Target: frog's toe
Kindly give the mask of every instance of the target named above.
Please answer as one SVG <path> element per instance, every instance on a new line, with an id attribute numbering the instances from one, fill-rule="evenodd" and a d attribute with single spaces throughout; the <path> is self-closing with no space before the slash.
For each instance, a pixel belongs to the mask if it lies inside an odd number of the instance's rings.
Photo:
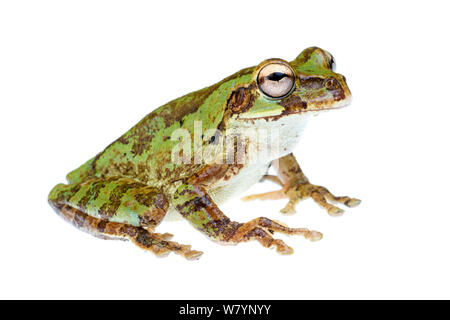
<path id="1" fill-rule="evenodd" d="M 192 250 L 190 245 L 180 245 L 176 243 L 175 244 L 179 246 L 174 248 L 176 249 L 172 251 L 176 252 L 175 253 L 182 256 L 188 260 L 198 260 L 201 256 L 203 253 L 202 251 Z"/>
<path id="2" fill-rule="evenodd" d="M 279 211 L 284 214 L 289 215 L 296 213 L 296 211 L 295 206 L 298 201 L 297 199 L 290 199 L 288 203 L 284 208 Z"/>
<path id="3" fill-rule="evenodd" d="M 358 206 L 361 202 L 362 201 L 356 198 L 352 198 L 347 196 L 336 196 L 330 192 L 327 188 L 320 186 L 312 186 L 322 195 L 328 200 L 334 203 L 339 203 L 343 204 L 348 207 L 354 207 Z"/>
<path id="4" fill-rule="evenodd" d="M 361 202 L 361 200 L 355 198 L 351 198 L 344 203 L 344 204 L 349 207 L 354 207 L 358 206 Z"/>
<path id="5" fill-rule="evenodd" d="M 320 232 L 312 230 L 309 234 L 307 238 L 308 239 L 313 242 L 321 240 L 323 238 L 323 234 Z"/>
<path id="6" fill-rule="evenodd" d="M 171 234 L 160 234 L 142 233 L 137 237 L 131 239 L 135 244 L 144 249 L 152 252 L 159 257 L 165 257 L 171 252 L 184 257 L 189 260 L 195 260 L 199 258 L 204 252 L 192 250 L 190 245 L 184 245 L 173 241 L 163 240 L 164 237 Z"/>
<path id="7" fill-rule="evenodd" d="M 152 251 L 155 255 L 156 256 L 161 258 L 166 257 L 170 254 L 171 251 L 166 248 L 153 248 Z"/>
<path id="8" fill-rule="evenodd" d="M 293 254 L 294 252 L 294 250 L 283 241 L 279 239 L 275 239 L 272 244 L 271 246 L 275 247 L 277 252 L 280 254 L 287 255 Z"/>
<path id="9" fill-rule="evenodd" d="M 263 247 L 270 248 L 275 247 L 277 252 L 281 254 L 293 254 L 293 249 L 280 239 L 275 239 L 271 236 L 276 232 L 277 232 L 289 235 L 301 235 L 312 241 L 320 240 L 322 237 L 321 233 L 313 230 L 309 230 L 305 228 L 291 228 L 280 222 L 263 217 L 261 217 L 248 222 L 237 225 L 233 235 L 229 240 L 229 242 L 236 243 L 252 240 L 257 240 Z"/>
<path id="10" fill-rule="evenodd" d="M 156 234 L 163 240 L 169 240 L 173 238 L 173 234 L 167 233 L 163 233 L 165 234 Z"/>
<path id="11" fill-rule="evenodd" d="M 330 206 L 327 210 L 328 214 L 331 216 L 341 216 L 344 212 L 344 210 L 338 207 L 331 205 Z"/>
<path id="12" fill-rule="evenodd" d="M 190 245 L 181 245 L 175 242 L 170 241 L 166 243 L 162 242 L 160 246 L 156 246 L 155 248 L 152 248 L 152 252 L 159 257 L 166 257 L 172 252 L 182 256 L 188 260 L 197 260 L 201 257 L 203 253 L 202 251 L 192 250 Z"/>
<path id="13" fill-rule="evenodd" d="M 185 258 L 189 260 L 198 260 L 203 254 L 203 252 L 202 251 L 190 250 L 190 251 L 186 253 Z"/>

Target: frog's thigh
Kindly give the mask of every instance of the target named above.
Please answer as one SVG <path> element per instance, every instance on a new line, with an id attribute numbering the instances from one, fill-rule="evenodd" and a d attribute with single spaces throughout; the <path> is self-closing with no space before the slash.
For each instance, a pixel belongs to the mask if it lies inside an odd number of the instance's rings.
<path id="1" fill-rule="evenodd" d="M 51 192 L 49 196 L 49 202 L 60 216 L 78 228 L 95 236 L 103 238 L 110 238 L 127 239 L 143 249 L 151 251 L 157 255 L 164 255 L 172 251 L 189 259 L 198 258 L 202 253 L 198 251 L 191 250 L 189 246 L 167 240 L 172 236 L 168 234 L 159 234 L 151 232 L 148 228 L 153 228 L 161 221 L 167 210 L 169 205 L 163 194 L 159 193 L 156 189 L 130 179 L 122 178 L 108 179 L 93 179 L 82 183 L 67 185 L 57 185 Z"/>
<path id="2" fill-rule="evenodd" d="M 67 221 L 71 223 L 76 227 L 97 237 L 109 239 L 120 239 L 129 240 L 142 249 L 153 252 L 156 256 L 164 256 L 171 252 L 178 254 L 190 260 L 199 258 L 203 252 L 192 250 L 190 246 L 177 243 L 169 240 L 173 235 L 167 233 L 163 234 L 154 233 L 142 227 L 138 227 L 116 222 L 110 222 L 92 217 L 68 205 L 54 205 L 57 212 Z"/>
<path id="3" fill-rule="evenodd" d="M 50 203 L 54 206 L 68 205 L 92 217 L 107 221 L 122 223 L 134 226 L 140 226 L 153 228 L 159 224 L 164 217 L 169 206 L 169 203 L 164 195 L 155 188 L 128 178 L 96 178 L 81 183 L 65 185 L 57 185 L 51 192 L 49 196 Z"/>

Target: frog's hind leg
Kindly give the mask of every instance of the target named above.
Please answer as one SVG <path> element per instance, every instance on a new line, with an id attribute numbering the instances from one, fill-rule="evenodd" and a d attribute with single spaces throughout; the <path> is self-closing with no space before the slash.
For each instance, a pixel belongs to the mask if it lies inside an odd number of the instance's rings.
<path id="1" fill-rule="evenodd" d="M 68 205 L 55 206 L 55 209 L 63 219 L 71 223 L 77 228 L 98 237 L 105 239 L 118 239 L 129 240 L 141 248 L 152 252 L 158 256 L 167 256 L 171 251 L 188 259 L 195 259 L 200 257 L 202 253 L 198 251 L 191 250 L 189 245 L 182 245 L 169 240 L 173 235 L 166 233 L 164 234 L 154 233 L 141 227 L 137 227 L 117 222 L 110 222 L 92 217 Z"/>
<path id="2" fill-rule="evenodd" d="M 96 178 L 80 183 L 65 185 L 59 184 L 50 192 L 49 199 L 50 204 L 60 216 L 80 229 L 93 235 L 105 239 L 120 239 L 129 240 L 141 248 L 152 252 L 159 256 L 163 256 L 172 251 L 189 259 L 197 259 L 202 253 L 198 251 L 191 250 L 189 246 L 170 241 L 171 234 L 159 234 L 152 231 L 161 221 L 165 215 L 169 205 L 164 195 L 154 188 L 130 179 L 122 178 L 114 178 L 102 179 Z"/>

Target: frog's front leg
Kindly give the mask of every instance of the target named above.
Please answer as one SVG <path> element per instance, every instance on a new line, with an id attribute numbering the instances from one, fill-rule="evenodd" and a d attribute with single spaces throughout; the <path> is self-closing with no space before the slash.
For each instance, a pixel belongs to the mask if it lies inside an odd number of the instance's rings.
<path id="1" fill-rule="evenodd" d="M 278 176 L 265 176 L 265 178 L 281 185 L 283 189 L 275 191 L 261 194 L 251 195 L 243 198 L 244 201 L 258 199 L 262 200 L 288 198 L 290 202 L 280 211 L 284 213 L 295 213 L 295 206 L 299 201 L 307 198 L 311 198 L 322 207 L 325 208 L 330 215 L 341 215 L 344 211 L 340 208 L 328 202 L 341 203 L 349 207 L 357 206 L 361 200 L 344 196 L 335 196 L 324 187 L 311 184 L 301 169 L 293 154 L 292 153 L 272 162 L 272 164 L 277 172 Z"/>
<path id="2" fill-rule="evenodd" d="M 199 230 L 215 241 L 224 243 L 235 244 L 252 240 L 256 240 L 265 247 L 275 247 L 278 253 L 289 254 L 294 250 L 281 240 L 272 238 L 272 232 L 278 232 L 291 235 L 302 235 L 306 238 L 313 241 L 322 239 L 322 233 L 315 231 L 311 231 L 304 228 L 290 228 L 279 222 L 263 217 L 258 218 L 246 223 L 241 223 L 230 220 L 226 215 L 225 216 L 208 194 L 205 187 L 201 185 L 193 183 L 191 178 L 191 181 L 185 181 L 176 191 L 173 196 L 173 203 L 178 212 Z"/>
<path id="3" fill-rule="evenodd" d="M 95 236 L 105 239 L 128 239 L 141 248 L 152 252 L 159 256 L 164 256 L 170 252 L 174 252 L 190 259 L 198 258 L 203 252 L 191 250 L 189 246 L 179 244 L 169 240 L 172 235 L 154 233 L 153 229 L 161 222 L 165 215 L 169 205 L 165 196 L 157 189 L 128 178 L 93 178 L 83 182 L 66 185 L 61 184 L 54 187 L 49 196 L 49 203 L 63 219 L 71 223 L 76 227 Z"/>

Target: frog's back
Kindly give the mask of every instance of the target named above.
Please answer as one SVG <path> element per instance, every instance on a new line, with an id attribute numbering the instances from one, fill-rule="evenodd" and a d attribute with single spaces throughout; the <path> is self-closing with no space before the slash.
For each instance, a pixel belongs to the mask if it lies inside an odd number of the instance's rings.
<path id="1" fill-rule="evenodd" d="M 177 179 L 181 179 L 194 173 L 201 166 L 194 164 L 174 164 L 171 160 L 172 149 L 180 142 L 171 140 L 172 133 L 178 129 L 186 129 L 192 134 L 194 126 L 194 121 L 201 121 L 204 130 L 217 127 L 222 120 L 225 106 L 231 87 L 235 85 L 237 78 L 251 76 L 252 67 L 241 71 L 212 86 L 191 93 L 174 100 L 153 111 L 127 132 L 108 146 L 101 152 L 77 169 L 69 173 L 67 178 L 70 183 L 80 182 L 93 177 L 121 176 L 133 178 L 139 181 L 157 186 Z"/>
<path id="2" fill-rule="evenodd" d="M 147 183 L 153 180 L 161 180 L 166 172 L 173 170 L 171 163 L 171 151 L 178 141 L 171 141 L 171 135 L 174 130 L 182 128 L 184 124 L 183 118 L 192 113 L 196 112 L 199 106 L 199 102 L 203 100 L 209 88 L 201 90 L 172 101 L 150 113 L 123 135 L 108 146 L 101 152 L 81 166 L 68 174 L 67 178 L 70 183 L 74 183 L 86 180 L 92 177 L 125 176 Z"/>

